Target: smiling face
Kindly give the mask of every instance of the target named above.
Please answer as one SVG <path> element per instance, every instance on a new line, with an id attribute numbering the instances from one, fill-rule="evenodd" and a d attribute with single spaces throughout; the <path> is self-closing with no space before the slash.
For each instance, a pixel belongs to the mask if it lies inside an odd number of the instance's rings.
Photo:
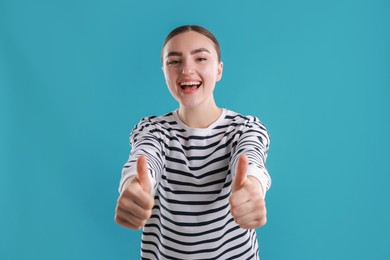
<path id="1" fill-rule="evenodd" d="M 188 31 L 177 35 L 170 39 L 164 47 L 162 52 L 163 66 L 163 70 L 166 82 L 169 89 L 174 98 L 179 102 L 180 108 L 193 109 L 201 107 L 206 109 L 210 106 L 215 105 L 213 94 L 216 82 L 220 80 L 222 76 L 223 64 L 219 61 L 215 46 L 213 41 L 204 35 L 194 31 Z"/>

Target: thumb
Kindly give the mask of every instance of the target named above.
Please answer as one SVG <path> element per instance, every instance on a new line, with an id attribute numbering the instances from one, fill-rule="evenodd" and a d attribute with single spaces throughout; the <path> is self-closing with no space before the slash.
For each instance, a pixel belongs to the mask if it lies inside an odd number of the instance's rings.
<path id="1" fill-rule="evenodd" d="M 140 156 L 137 160 L 137 178 L 143 190 L 149 193 L 151 192 L 151 186 L 148 174 L 148 167 L 147 160 L 145 156 Z"/>
<path id="2" fill-rule="evenodd" d="M 247 156 L 243 155 L 242 154 L 239 158 L 237 163 L 236 174 L 234 178 L 234 180 L 232 190 L 233 191 L 239 190 L 244 184 L 246 179 L 247 173 L 248 164 L 248 160 Z"/>

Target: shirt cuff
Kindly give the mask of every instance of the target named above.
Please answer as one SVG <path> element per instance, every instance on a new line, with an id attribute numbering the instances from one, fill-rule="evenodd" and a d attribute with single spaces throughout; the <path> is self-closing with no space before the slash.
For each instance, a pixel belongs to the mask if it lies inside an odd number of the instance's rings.
<path id="1" fill-rule="evenodd" d="M 266 169 L 260 169 L 254 165 L 249 165 L 247 170 L 247 174 L 248 178 L 250 176 L 254 177 L 259 181 L 262 191 L 263 200 L 265 198 L 267 190 L 267 179 L 268 173 Z"/>
<path id="2" fill-rule="evenodd" d="M 124 183 L 131 177 L 135 176 L 137 175 L 136 166 L 135 167 L 125 168 L 122 169 L 122 177 L 120 181 L 119 187 L 118 189 L 119 193 L 121 193 L 123 188 Z M 151 174 L 150 169 L 148 169 L 148 175 L 149 181 L 151 185 L 151 193 L 153 196 L 156 192 L 156 182 L 153 178 Z"/>

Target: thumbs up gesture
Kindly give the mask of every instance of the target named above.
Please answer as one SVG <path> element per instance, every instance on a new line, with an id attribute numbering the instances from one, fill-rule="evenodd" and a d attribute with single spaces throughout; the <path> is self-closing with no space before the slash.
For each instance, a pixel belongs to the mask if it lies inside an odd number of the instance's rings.
<path id="1" fill-rule="evenodd" d="M 266 209 L 265 202 L 261 193 L 262 190 L 259 181 L 255 177 L 247 176 L 248 160 L 245 155 L 241 155 L 238 161 L 236 172 L 236 175 L 233 181 L 231 195 L 229 199 L 231 213 L 235 221 L 241 228 L 248 229 L 257 228 L 266 224 Z"/>
<path id="2" fill-rule="evenodd" d="M 118 224 L 128 228 L 138 230 L 144 226 L 146 222 L 150 217 L 154 203 L 154 200 L 151 194 L 151 184 L 148 175 L 148 167 L 146 158 L 144 156 L 140 156 L 137 161 L 137 175 L 130 178 L 126 181 L 117 202 L 115 220 Z"/>

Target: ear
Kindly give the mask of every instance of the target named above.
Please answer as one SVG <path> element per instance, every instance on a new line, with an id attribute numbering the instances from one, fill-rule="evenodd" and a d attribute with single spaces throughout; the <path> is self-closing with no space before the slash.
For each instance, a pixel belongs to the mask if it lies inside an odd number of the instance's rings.
<path id="1" fill-rule="evenodd" d="M 220 62 L 219 63 L 217 69 L 217 78 L 216 80 L 217 82 L 221 80 L 223 72 L 223 65 L 224 65 L 222 61 Z"/>

